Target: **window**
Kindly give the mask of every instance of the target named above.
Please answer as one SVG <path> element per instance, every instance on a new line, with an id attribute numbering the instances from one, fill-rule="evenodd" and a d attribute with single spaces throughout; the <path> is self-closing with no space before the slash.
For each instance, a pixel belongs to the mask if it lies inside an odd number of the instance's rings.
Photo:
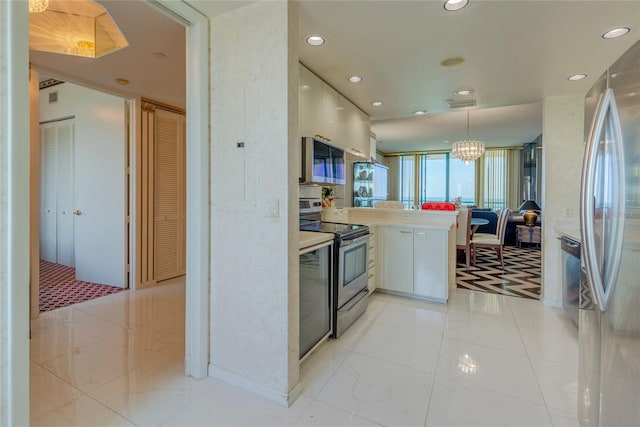
<path id="1" fill-rule="evenodd" d="M 440 153 L 438 154 L 424 154 L 420 155 L 420 205 L 424 202 L 441 202 L 449 200 L 448 195 L 448 183 L 449 179 L 448 172 L 448 153 Z"/>
<path id="2" fill-rule="evenodd" d="M 392 176 L 397 178 L 399 185 L 394 185 L 392 197 L 403 202 L 405 207 L 409 208 L 427 202 L 453 201 L 459 196 L 463 205 L 477 205 L 482 208 L 497 209 L 507 207 L 513 210 L 517 209 L 522 200 L 522 149 L 518 147 L 488 149 L 479 159 L 467 165 L 447 152 L 399 155 L 396 159 L 398 163 L 393 163 L 389 173 L 390 181 Z"/>
<path id="3" fill-rule="evenodd" d="M 399 174 L 399 194 L 398 199 L 403 202 L 406 208 L 426 202 L 433 202 L 454 201 L 456 197 L 461 197 L 463 204 L 475 205 L 475 164 L 466 165 L 461 161 L 451 157 L 449 152 L 444 153 L 428 153 L 417 155 L 401 155 L 398 162 Z M 416 189 L 416 170 L 418 174 L 417 179 L 418 186 Z"/>
<path id="4" fill-rule="evenodd" d="M 410 208 L 415 205 L 415 155 L 401 155 L 399 161 L 399 176 L 400 180 L 399 185 L 399 192 L 400 192 L 398 200 L 402 202 L 406 208 Z"/>
<path id="5" fill-rule="evenodd" d="M 452 159 L 449 164 L 449 178 L 450 176 L 449 189 L 450 199 L 454 199 L 457 197 L 461 197 L 462 203 L 465 205 L 475 205 L 475 193 L 476 173 L 475 162 L 468 165 L 458 159 Z"/>

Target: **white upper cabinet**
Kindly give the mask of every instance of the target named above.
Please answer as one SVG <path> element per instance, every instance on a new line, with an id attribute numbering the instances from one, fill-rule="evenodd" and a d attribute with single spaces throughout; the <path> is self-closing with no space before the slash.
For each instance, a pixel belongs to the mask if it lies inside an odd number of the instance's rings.
<path id="1" fill-rule="evenodd" d="M 361 156 L 363 160 L 369 160 L 369 138 L 370 120 L 368 116 L 334 89 L 301 64 L 300 65 L 299 132 L 301 137 L 319 135 L 328 140 L 332 144 L 354 154 Z"/>
<path id="2" fill-rule="evenodd" d="M 299 66 L 300 74 L 299 109 L 299 129 L 300 137 L 321 135 L 322 127 L 321 119 L 323 115 L 322 103 L 323 89 L 324 82 L 305 67 Z"/>
<path id="3" fill-rule="evenodd" d="M 328 140 L 333 145 L 343 148 L 340 139 L 340 123 L 343 116 L 341 113 L 339 102 L 340 96 L 338 92 L 325 83 L 323 83 L 322 96 L 322 105 L 321 132 L 318 133 Z"/>

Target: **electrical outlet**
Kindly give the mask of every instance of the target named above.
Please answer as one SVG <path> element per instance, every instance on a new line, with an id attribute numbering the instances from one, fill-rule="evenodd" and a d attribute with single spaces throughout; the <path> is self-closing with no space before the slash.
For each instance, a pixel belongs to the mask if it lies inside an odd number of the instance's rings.
<path id="1" fill-rule="evenodd" d="M 572 208 L 565 208 L 564 212 L 564 216 L 567 217 L 571 217 L 572 215 Z"/>

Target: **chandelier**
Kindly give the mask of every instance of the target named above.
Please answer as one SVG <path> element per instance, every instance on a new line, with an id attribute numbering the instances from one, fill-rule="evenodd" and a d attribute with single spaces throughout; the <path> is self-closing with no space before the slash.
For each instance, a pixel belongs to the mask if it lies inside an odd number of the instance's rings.
<path id="1" fill-rule="evenodd" d="M 35 12 L 35 6 L 47 5 L 37 13 L 32 13 L 29 17 L 29 46 L 31 50 L 93 58 L 98 58 L 127 46 L 127 40 L 103 6 L 91 0 L 29 0 L 29 8 L 31 12 Z"/>
<path id="2" fill-rule="evenodd" d="M 485 150 L 485 146 L 483 141 L 469 139 L 469 111 L 467 111 L 467 140 L 455 142 L 452 147 L 452 155 L 461 160 L 466 164 L 469 164 L 481 156 Z"/>
<path id="3" fill-rule="evenodd" d="M 43 12 L 47 9 L 49 4 L 49 0 L 29 0 L 28 4 L 28 8 L 30 13 L 38 13 Z"/>

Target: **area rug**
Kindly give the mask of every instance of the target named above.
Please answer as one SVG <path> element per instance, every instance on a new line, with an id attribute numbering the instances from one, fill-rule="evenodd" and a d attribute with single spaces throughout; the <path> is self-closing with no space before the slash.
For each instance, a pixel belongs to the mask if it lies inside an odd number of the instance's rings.
<path id="1" fill-rule="evenodd" d="M 44 312 L 119 292 L 126 289 L 117 287 L 75 280 L 75 268 L 40 260 L 40 275 L 39 306 L 40 312 Z"/>
<path id="2" fill-rule="evenodd" d="M 467 272 L 465 263 L 458 262 L 456 269 L 456 283 L 458 288 L 468 289 L 511 296 L 535 299 L 540 299 L 541 289 L 541 252 L 539 248 L 531 247 L 519 248 L 506 245 L 503 250 L 504 264 L 504 270 L 501 266 L 494 249 L 479 248 L 476 259 L 476 264 Z"/>

